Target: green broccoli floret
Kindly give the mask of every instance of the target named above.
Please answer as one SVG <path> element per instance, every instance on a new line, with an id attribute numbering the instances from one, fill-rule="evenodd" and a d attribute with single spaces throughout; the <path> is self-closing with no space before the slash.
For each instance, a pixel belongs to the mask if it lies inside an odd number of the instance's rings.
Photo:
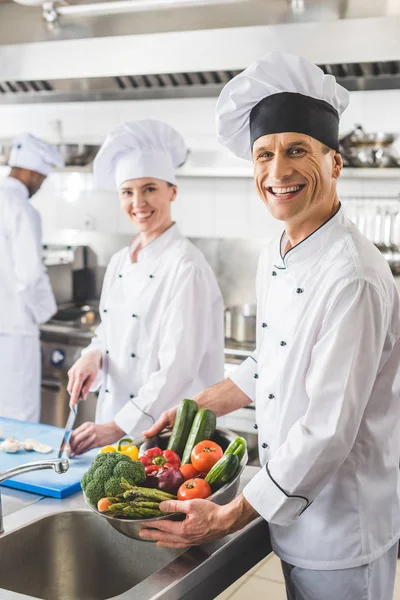
<path id="1" fill-rule="evenodd" d="M 121 478 L 125 478 L 130 484 L 138 484 L 144 482 L 146 477 L 145 469 L 143 465 L 140 461 L 134 461 L 129 457 L 125 455 L 117 453 L 101 453 L 95 459 L 89 469 L 83 476 L 81 480 L 81 486 L 89 502 L 94 505 L 102 498 L 108 496 L 116 496 L 124 491 L 120 486 Z"/>

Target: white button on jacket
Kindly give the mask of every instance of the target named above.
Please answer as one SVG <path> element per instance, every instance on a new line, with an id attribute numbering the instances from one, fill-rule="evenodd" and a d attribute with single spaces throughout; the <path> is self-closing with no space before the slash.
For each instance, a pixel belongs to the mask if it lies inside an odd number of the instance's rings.
<path id="1" fill-rule="evenodd" d="M 56 311 L 56 304 L 42 259 L 41 236 L 41 225 L 39 213 L 29 204 L 28 189 L 18 180 L 9 177 L 0 179 L 0 379 L 1 383 L 0 404 L 0 416 L 38 422 L 40 414 L 40 384 L 41 376 L 39 330 L 39 324 L 48 320 Z"/>
<path id="2" fill-rule="evenodd" d="M 163 411 L 177 404 L 185 397 L 190 397 L 223 379 L 224 367 L 223 300 L 213 272 L 200 251 L 180 234 L 175 224 L 162 235 L 140 251 L 136 264 L 130 260 L 132 248 L 125 248 L 112 257 L 105 276 L 100 305 L 102 321 L 91 344 L 84 352 L 100 347 L 103 358 L 103 368 L 92 389 L 101 384 L 95 422 L 103 423 L 113 420 L 127 433 L 138 436 L 158 418 Z"/>
<path id="3" fill-rule="evenodd" d="M 381 254 L 346 217 L 342 208 L 328 222 L 282 257 L 279 249 L 286 246 L 285 239 L 272 243 L 260 259 L 257 280 L 258 314 L 258 335 L 256 356 L 247 360 L 231 378 L 256 404 L 261 469 L 244 490 L 245 497 L 269 523 L 274 550 L 284 561 L 307 569 L 339 569 L 353 567 L 373 561 L 396 543 L 400 536 L 399 462 L 400 454 L 400 309 L 399 294 L 389 267 Z"/>

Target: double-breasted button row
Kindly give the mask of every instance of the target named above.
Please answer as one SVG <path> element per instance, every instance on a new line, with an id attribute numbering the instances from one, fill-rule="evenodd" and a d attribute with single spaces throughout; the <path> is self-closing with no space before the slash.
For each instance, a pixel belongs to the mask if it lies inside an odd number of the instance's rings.
<path id="1" fill-rule="evenodd" d="M 254 374 L 254 378 L 257 379 L 259 378 L 259 376 L 256 372 L 256 374 Z"/>
<path id="2" fill-rule="evenodd" d="M 269 447 L 267 443 L 265 442 L 262 443 L 262 448 L 265 449 L 267 449 Z"/>
<path id="3" fill-rule="evenodd" d="M 262 328 L 267 328 L 267 323 L 265 322 L 264 321 L 261 325 Z"/>

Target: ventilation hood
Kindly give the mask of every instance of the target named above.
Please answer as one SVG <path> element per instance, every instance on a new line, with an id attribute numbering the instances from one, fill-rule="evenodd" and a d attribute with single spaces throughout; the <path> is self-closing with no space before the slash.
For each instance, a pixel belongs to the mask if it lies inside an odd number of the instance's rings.
<path id="1" fill-rule="evenodd" d="M 21 6 L 6 0 L 0 0 L 0 103 L 80 101 L 216 96 L 226 82 L 266 52 L 278 49 L 299 54 L 319 64 L 325 72 L 334 74 L 343 85 L 351 90 L 400 88 L 400 0 L 381 0 L 368 8 L 364 0 L 262 0 L 237 0 L 213 6 L 201 6 L 122 14 L 93 14 L 95 5 L 88 6 L 74 2 L 81 12 L 60 15 L 50 29 L 43 17 L 42 8 Z"/>

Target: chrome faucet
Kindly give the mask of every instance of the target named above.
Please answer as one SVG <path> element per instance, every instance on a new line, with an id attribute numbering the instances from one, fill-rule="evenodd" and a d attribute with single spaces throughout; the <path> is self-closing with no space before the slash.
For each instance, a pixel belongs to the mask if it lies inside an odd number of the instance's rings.
<path id="1" fill-rule="evenodd" d="M 69 470 L 69 461 L 66 459 L 59 459 L 55 458 L 41 461 L 36 461 L 24 464 L 10 469 L 1 474 L 0 475 L 0 535 L 4 532 L 3 523 L 3 518 L 1 500 L 1 483 L 6 480 L 18 475 L 20 475 L 32 471 L 47 469 L 53 469 L 57 474 L 62 474 Z"/>

